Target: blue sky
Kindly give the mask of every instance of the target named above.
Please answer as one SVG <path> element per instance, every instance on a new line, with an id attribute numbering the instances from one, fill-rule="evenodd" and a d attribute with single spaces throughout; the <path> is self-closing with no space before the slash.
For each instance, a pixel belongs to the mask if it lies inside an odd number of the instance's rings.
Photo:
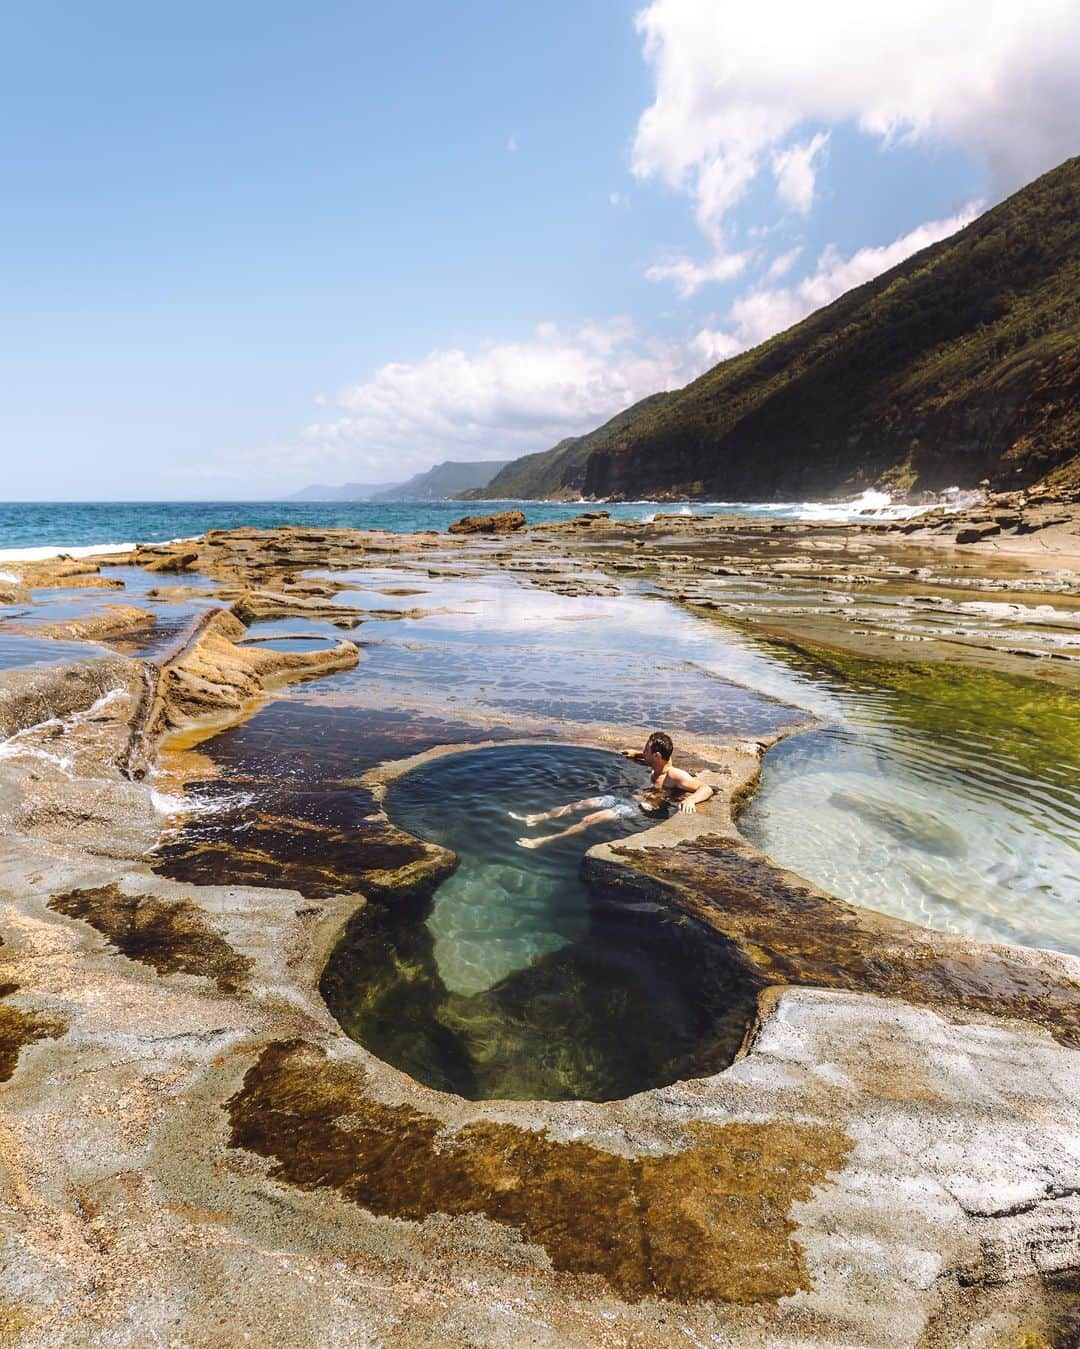
<path id="1" fill-rule="evenodd" d="M 282 495 L 311 481 L 395 481 L 442 458 L 508 458 L 588 428 L 656 387 L 673 387 L 931 239 L 1065 156 L 1060 101 L 1075 48 L 1076 16 L 1056 0 L 1038 0 L 1021 26 L 958 57 L 946 39 L 928 56 L 925 35 L 942 27 L 932 5 L 914 13 L 907 36 L 855 24 L 840 3 L 808 34 L 800 6 L 761 3 L 750 16 L 709 0 L 658 0 L 646 9 L 596 0 L 525 7 L 491 3 L 369 5 L 195 2 L 179 6 L 47 2 L 7 8 L 0 54 L 0 295 L 0 447 L 6 499 L 161 499 Z M 986 10 L 962 0 L 957 23 Z"/>

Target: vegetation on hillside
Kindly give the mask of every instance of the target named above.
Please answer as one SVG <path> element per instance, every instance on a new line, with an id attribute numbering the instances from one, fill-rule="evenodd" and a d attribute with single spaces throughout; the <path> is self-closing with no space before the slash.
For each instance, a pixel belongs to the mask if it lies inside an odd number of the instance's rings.
<path id="1" fill-rule="evenodd" d="M 875 485 L 902 491 L 974 484 L 988 476 L 999 487 L 1024 485 L 1051 473 L 1058 480 L 1076 475 L 1080 396 L 1080 158 L 1073 158 L 1028 186 L 949 239 L 932 246 L 763 344 L 711 370 L 685 388 L 642 410 L 588 460 L 584 482 L 587 493 L 636 496 L 664 491 L 731 498 L 845 494 Z"/>
<path id="2" fill-rule="evenodd" d="M 507 461 L 444 461 L 398 485 L 374 495 L 372 499 L 379 502 L 403 500 L 417 501 L 448 499 L 465 489 L 474 488 L 479 490 L 498 472 L 506 466 Z"/>
<path id="3" fill-rule="evenodd" d="M 660 393 L 648 397 L 622 412 L 594 431 L 581 436 L 566 438 L 550 450 L 528 455 L 511 462 L 484 487 L 459 493 L 459 500 L 493 499 L 564 498 L 577 499 L 584 488 L 586 464 L 592 451 L 603 448 L 639 415 L 659 405 L 669 395 Z"/>
<path id="4" fill-rule="evenodd" d="M 930 247 L 768 341 L 715 367 L 680 391 L 646 398 L 587 435 L 565 440 L 551 450 L 514 461 L 473 497 L 690 496 L 723 499 L 848 496 L 874 485 L 898 493 L 976 485 L 986 477 L 999 488 L 1025 486 L 1041 478 L 1062 485 L 1080 481 L 1080 158 L 1073 158 L 1011 197 L 950 238 Z"/>

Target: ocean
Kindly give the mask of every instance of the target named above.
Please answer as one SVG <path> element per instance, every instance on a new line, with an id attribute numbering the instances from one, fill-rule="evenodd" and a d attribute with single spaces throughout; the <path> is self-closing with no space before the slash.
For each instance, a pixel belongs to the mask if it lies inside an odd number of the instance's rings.
<path id="1" fill-rule="evenodd" d="M 658 503 L 645 501 L 610 504 L 497 500 L 488 502 L 238 502 L 96 502 L 0 503 L 0 561 L 32 560 L 67 552 L 125 551 L 137 543 L 157 543 L 200 535 L 210 529 L 269 528 L 285 525 L 379 529 L 395 532 L 444 529 L 463 515 L 521 508 L 529 524 L 568 519 L 588 509 L 607 509 L 616 520 L 647 520 L 662 512 L 686 515 L 745 514 L 771 519 L 852 521 L 862 518 L 905 518 L 921 508 L 893 503 L 887 494 L 870 491 L 848 502 L 795 502 L 773 503 L 731 502 Z M 964 505 L 972 494 L 946 495 L 946 499 Z"/>

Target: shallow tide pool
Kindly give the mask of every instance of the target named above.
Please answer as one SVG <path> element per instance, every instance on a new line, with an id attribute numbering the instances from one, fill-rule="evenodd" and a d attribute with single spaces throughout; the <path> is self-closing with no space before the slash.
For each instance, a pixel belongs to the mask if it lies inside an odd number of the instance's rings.
<path id="1" fill-rule="evenodd" d="M 374 709 L 420 706 L 472 716 L 489 708 L 505 735 L 528 718 L 574 723 L 613 722 L 645 732 L 658 727 L 718 739 L 788 730 L 816 720 L 816 729 L 792 735 L 766 753 L 761 788 L 739 821 L 745 832 L 771 857 L 839 897 L 946 931 L 982 938 L 1080 952 L 1080 699 L 1053 684 L 953 665 L 885 665 L 826 655 L 812 656 L 751 639 L 724 623 L 698 617 L 637 587 L 620 596 L 569 597 L 540 590 L 504 575 L 439 579 L 400 567 L 357 574 L 372 589 L 428 589 L 419 602 L 439 611 L 390 622 L 365 622 L 352 633 L 364 647 L 358 668 L 306 686 L 292 697 L 334 709 L 341 721 L 329 764 L 327 745 L 281 744 L 291 761 L 307 756 L 310 775 L 344 772 L 354 717 L 359 727 Z M 332 626 L 294 620 L 252 629 L 283 637 L 304 629 L 340 635 Z M 488 736 L 482 722 L 473 739 Z"/>
<path id="2" fill-rule="evenodd" d="M 789 738 L 767 752 L 760 788 L 740 818 L 741 830 L 774 859 L 844 899 L 944 931 L 1080 954 L 1080 702 L 1069 690 L 955 665 L 881 664 L 838 656 L 787 655 L 797 673 L 833 701 L 832 712 L 819 729 Z"/>

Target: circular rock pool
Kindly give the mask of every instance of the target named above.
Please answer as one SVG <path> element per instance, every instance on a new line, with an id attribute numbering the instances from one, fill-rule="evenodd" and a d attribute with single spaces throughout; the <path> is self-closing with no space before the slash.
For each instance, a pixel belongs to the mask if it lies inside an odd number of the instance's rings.
<path id="1" fill-rule="evenodd" d="M 618 839 L 657 822 L 638 809 L 555 839 L 551 837 L 604 805 L 582 806 L 555 820 L 531 823 L 516 818 L 603 796 L 629 802 L 649 782 L 646 770 L 612 753 L 557 745 L 516 745 L 453 754 L 430 761 L 393 783 L 385 809 L 396 825 L 458 854 L 459 867 L 430 894 L 369 904 L 358 914 L 329 960 L 320 985 L 328 1005 L 346 1032 L 372 1052 L 428 1086 L 473 1098 L 610 1100 L 683 1078 L 714 1073 L 732 1061 L 754 1012 L 756 988 L 738 971 L 721 937 L 672 909 L 591 889 L 581 877 L 581 856 L 593 843 Z M 521 838 L 550 840 L 535 848 L 521 847 Z"/>

